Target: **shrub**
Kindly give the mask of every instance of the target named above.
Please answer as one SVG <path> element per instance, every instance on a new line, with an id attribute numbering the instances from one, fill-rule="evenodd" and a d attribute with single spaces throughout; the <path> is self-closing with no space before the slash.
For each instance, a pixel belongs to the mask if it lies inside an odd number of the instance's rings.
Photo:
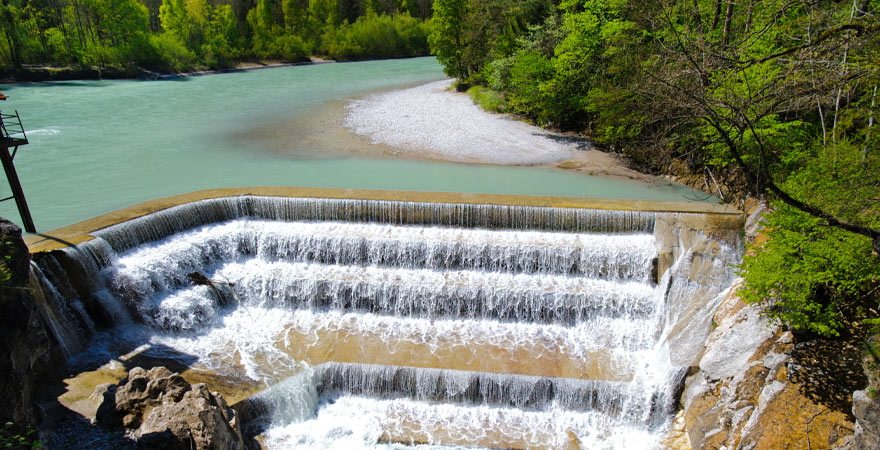
<path id="1" fill-rule="evenodd" d="M 500 113 L 506 112 L 507 108 L 507 105 L 503 94 L 494 90 L 480 86 L 472 86 L 467 92 L 473 101 L 489 112 Z"/>
<path id="2" fill-rule="evenodd" d="M 880 257 L 872 253 L 872 244 L 869 238 L 824 225 L 822 221 L 785 205 L 776 205 L 776 209 L 765 216 L 767 241 L 751 247 L 739 270 L 746 283 L 740 293 L 746 302 L 763 304 L 768 317 L 780 320 L 796 330 L 813 332 L 823 336 L 838 336 L 847 319 L 858 317 L 859 300 L 880 281 Z"/>
<path id="3" fill-rule="evenodd" d="M 344 24 L 336 28 L 328 27 L 325 31 L 322 41 L 322 51 L 331 58 L 342 60 L 353 60 L 369 58 L 390 58 L 428 55 L 429 50 L 427 41 L 428 31 L 427 23 L 414 18 L 405 13 L 391 16 L 370 13 L 351 24 Z"/>
<path id="4" fill-rule="evenodd" d="M 43 444 L 38 439 L 37 431 L 31 426 L 22 427 L 11 422 L 6 422 L 4 426 L 0 429 L 0 448 L 17 450 L 22 449 L 36 449 L 43 448 Z"/>
<path id="5" fill-rule="evenodd" d="M 151 35 L 149 40 L 150 44 L 155 50 L 155 57 L 150 60 L 142 60 L 141 62 L 144 66 L 174 72 L 181 72 L 191 70 L 194 65 L 195 57 L 183 44 L 176 36 L 170 33 L 161 33 L 163 34 Z"/>

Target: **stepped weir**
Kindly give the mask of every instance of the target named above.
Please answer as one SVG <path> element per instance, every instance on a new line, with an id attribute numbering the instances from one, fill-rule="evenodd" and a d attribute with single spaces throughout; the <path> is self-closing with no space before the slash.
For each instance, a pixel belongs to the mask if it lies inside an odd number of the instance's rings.
<path id="1" fill-rule="evenodd" d="M 680 204 L 458 194 L 277 188 L 206 191 L 153 201 L 29 239 L 35 257 L 34 280 L 49 321 L 72 367 L 86 367 L 135 348 L 158 359 L 177 360 L 232 384 L 241 379 L 256 385 L 258 393 L 239 398 L 235 407 L 264 448 L 396 448 L 402 444 L 504 448 L 658 448 L 673 416 L 683 377 L 698 356 L 711 325 L 712 312 L 735 278 L 733 266 L 741 256 L 742 216 L 736 211 L 712 204 Z"/>

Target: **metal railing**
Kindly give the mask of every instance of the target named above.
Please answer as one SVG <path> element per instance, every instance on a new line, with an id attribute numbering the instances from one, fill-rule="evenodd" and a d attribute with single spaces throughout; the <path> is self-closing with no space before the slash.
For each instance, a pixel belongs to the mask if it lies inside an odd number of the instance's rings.
<path id="1" fill-rule="evenodd" d="M 21 122 L 21 120 L 17 110 L 14 115 L 0 113 L 0 139 L 23 140 L 26 145 L 27 141 L 27 137 Z"/>

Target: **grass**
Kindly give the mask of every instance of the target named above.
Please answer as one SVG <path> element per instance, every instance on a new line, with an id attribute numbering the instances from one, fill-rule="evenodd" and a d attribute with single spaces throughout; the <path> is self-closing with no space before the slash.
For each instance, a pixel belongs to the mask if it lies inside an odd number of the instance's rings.
<path id="1" fill-rule="evenodd" d="M 474 102 L 483 108 L 484 110 L 495 113 L 503 113 L 507 111 L 507 105 L 503 94 L 488 88 L 481 86 L 472 86 L 467 91 L 468 94 Z"/>

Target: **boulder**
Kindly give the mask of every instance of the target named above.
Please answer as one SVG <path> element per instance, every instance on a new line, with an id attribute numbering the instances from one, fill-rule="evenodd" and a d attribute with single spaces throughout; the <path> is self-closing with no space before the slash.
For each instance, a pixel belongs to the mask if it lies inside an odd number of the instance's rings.
<path id="1" fill-rule="evenodd" d="M 210 392 L 204 384 L 191 385 L 178 374 L 160 366 L 147 370 L 137 367 L 130 370 L 128 376 L 116 386 L 99 386 L 103 400 L 95 419 L 98 423 L 115 428 L 124 427 L 137 439 L 139 447 L 143 449 L 220 450 L 231 450 L 244 449 L 240 423 L 234 410 L 230 408 L 220 394 Z"/>
<path id="2" fill-rule="evenodd" d="M 854 434 L 848 450 L 871 450 L 880 448 L 880 396 L 878 392 L 880 388 L 880 357 L 876 352 L 880 345 L 880 335 L 874 335 L 867 341 L 867 349 L 862 360 L 863 369 L 868 379 L 867 389 L 853 392 L 853 406 L 852 411 L 856 421 Z"/>
<path id="3" fill-rule="evenodd" d="M 872 450 L 880 448 L 880 399 L 870 397 L 867 391 L 861 390 L 853 393 L 853 412 L 856 422 L 852 445 L 852 450 Z"/>

